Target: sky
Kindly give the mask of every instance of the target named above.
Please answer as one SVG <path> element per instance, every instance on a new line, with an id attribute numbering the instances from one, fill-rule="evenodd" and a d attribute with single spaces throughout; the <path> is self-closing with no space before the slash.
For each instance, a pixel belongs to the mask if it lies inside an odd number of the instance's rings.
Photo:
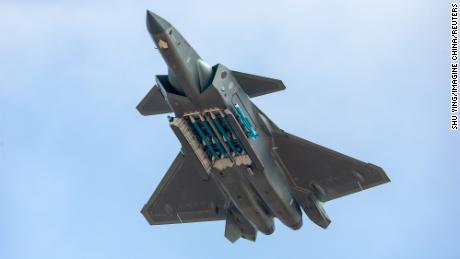
<path id="1" fill-rule="evenodd" d="M 107 258 L 200 258 L 316 258 L 405 258 L 459 258 L 460 206 L 459 134 L 450 131 L 449 41 L 450 1 L 397 0 L 377 1 L 357 0 L 305 1 L 211 1 L 205 0 L 183 1 L 20 1 L 0 0 L 0 159 L 0 259 Z M 158 184 L 181 147 L 170 129 L 165 115 L 143 117 L 134 109 L 154 83 L 154 75 L 167 73 L 166 66 L 151 41 L 145 26 L 145 9 L 149 9 L 170 21 L 209 64 L 221 63 L 234 70 L 282 79 L 287 87 L 285 91 L 255 98 L 254 102 L 280 127 L 289 132 L 351 156 L 383 167 L 393 182 L 326 203 L 325 208 L 333 223 L 325 231 L 304 217 L 304 226 L 295 232 L 277 221 L 275 233 L 268 236 L 259 233 L 256 243 L 242 240 L 232 244 L 223 237 L 224 221 L 175 225 L 150 226 L 139 212 Z"/>

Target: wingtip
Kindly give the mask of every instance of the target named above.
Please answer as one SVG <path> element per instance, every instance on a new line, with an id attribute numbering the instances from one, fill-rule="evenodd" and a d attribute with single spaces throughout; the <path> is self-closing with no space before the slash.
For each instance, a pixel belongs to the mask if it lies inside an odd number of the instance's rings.
<path id="1" fill-rule="evenodd" d="M 380 184 L 388 183 L 392 181 L 390 179 L 383 168 L 379 166 L 375 165 L 371 163 L 366 164 L 374 171 L 380 175 L 381 177 L 381 182 Z"/>
<path id="2" fill-rule="evenodd" d="M 146 203 L 143 208 L 142 208 L 140 212 L 144 217 L 150 225 L 154 225 L 154 221 L 148 211 L 148 207 Z"/>
<path id="3" fill-rule="evenodd" d="M 141 115 L 146 116 L 151 115 L 145 111 L 144 105 L 144 101 L 145 97 L 136 107 L 136 109 Z"/>

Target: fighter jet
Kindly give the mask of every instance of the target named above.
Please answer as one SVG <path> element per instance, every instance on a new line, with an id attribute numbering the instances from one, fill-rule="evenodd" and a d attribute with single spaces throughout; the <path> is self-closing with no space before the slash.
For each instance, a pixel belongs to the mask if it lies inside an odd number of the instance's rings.
<path id="1" fill-rule="evenodd" d="M 391 181 L 382 169 L 375 165 L 355 159 L 283 131 L 250 100 L 255 97 L 283 90 L 285 86 L 281 80 L 234 71 L 221 64 L 209 66 L 171 24 L 151 11 L 147 11 L 147 28 L 152 39 L 168 67 L 168 74 L 156 76 L 156 83 L 136 108 L 142 115 L 175 114 L 168 117 L 170 127 L 180 141 L 181 149 L 161 182 L 141 211 L 151 225 L 225 220 L 225 237 L 233 243 L 240 238 L 255 241 L 257 232 L 268 235 L 274 233 L 274 217 L 293 230 L 302 227 L 302 211 L 318 226 L 326 228 L 331 222 L 322 205 L 328 201 Z"/>

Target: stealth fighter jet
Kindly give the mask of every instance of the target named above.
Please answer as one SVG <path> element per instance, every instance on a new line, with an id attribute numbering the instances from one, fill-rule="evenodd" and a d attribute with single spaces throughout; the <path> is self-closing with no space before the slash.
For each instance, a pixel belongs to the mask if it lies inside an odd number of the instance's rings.
<path id="1" fill-rule="evenodd" d="M 251 98 L 283 90 L 285 86 L 280 80 L 234 71 L 221 64 L 210 66 L 198 54 L 178 31 L 169 22 L 147 10 L 147 27 L 151 37 L 168 67 L 168 75 L 156 75 L 156 84 L 136 107 L 142 115 L 174 113 L 169 119 L 170 126 L 181 143 L 181 149 L 161 182 L 141 212 L 151 225 L 225 220 L 225 237 L 233 243 L 240 237 L 254 241 L 258 231 L 267 235 L 274 232 L 274 217 L 278 218 L 285 225 L 293 229 L 299 229 L 302 225 L 302 211 L 316 224 L 325 229 L 331 221 L 321 205 L 325 202 L 388 182 L 389 179 L 381 167 L 352 158 L 283 131 L 252 102 Z"/>

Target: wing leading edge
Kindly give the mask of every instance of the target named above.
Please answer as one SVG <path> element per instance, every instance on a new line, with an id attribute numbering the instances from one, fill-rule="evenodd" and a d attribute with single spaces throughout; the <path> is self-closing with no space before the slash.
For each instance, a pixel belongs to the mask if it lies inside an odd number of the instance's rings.
<path id="1" fill-rule="evenodd" d="M 285 132 L 281 132 L 274 135 L 275 146 L 277 147 L 276 152 L 289 172 L 291 178 L 295 188 L 305 191 L 306 193 L 311 192 L 322 202 L 324 202 L 382 184 L 389 182 L 390 180 L 383 170 L 383 169 L 375 165 L 358 160 L 327 148 L 321 146 Z"/>
<path id="2" fill-rule="evenodd" d="M 198 175 L 196 171 L 199 167 L 194 165 L 194 161 L 179 153 L 173 163 L 170 167 L 157 188 L 141 212 L 150 224 L 154 225 L 161 224 L 168 224 L 204 221 L 222 220 L 226 218 L 225 211 L 225 198 L 212 179 L 206 181 L 201 179 Z"/>

